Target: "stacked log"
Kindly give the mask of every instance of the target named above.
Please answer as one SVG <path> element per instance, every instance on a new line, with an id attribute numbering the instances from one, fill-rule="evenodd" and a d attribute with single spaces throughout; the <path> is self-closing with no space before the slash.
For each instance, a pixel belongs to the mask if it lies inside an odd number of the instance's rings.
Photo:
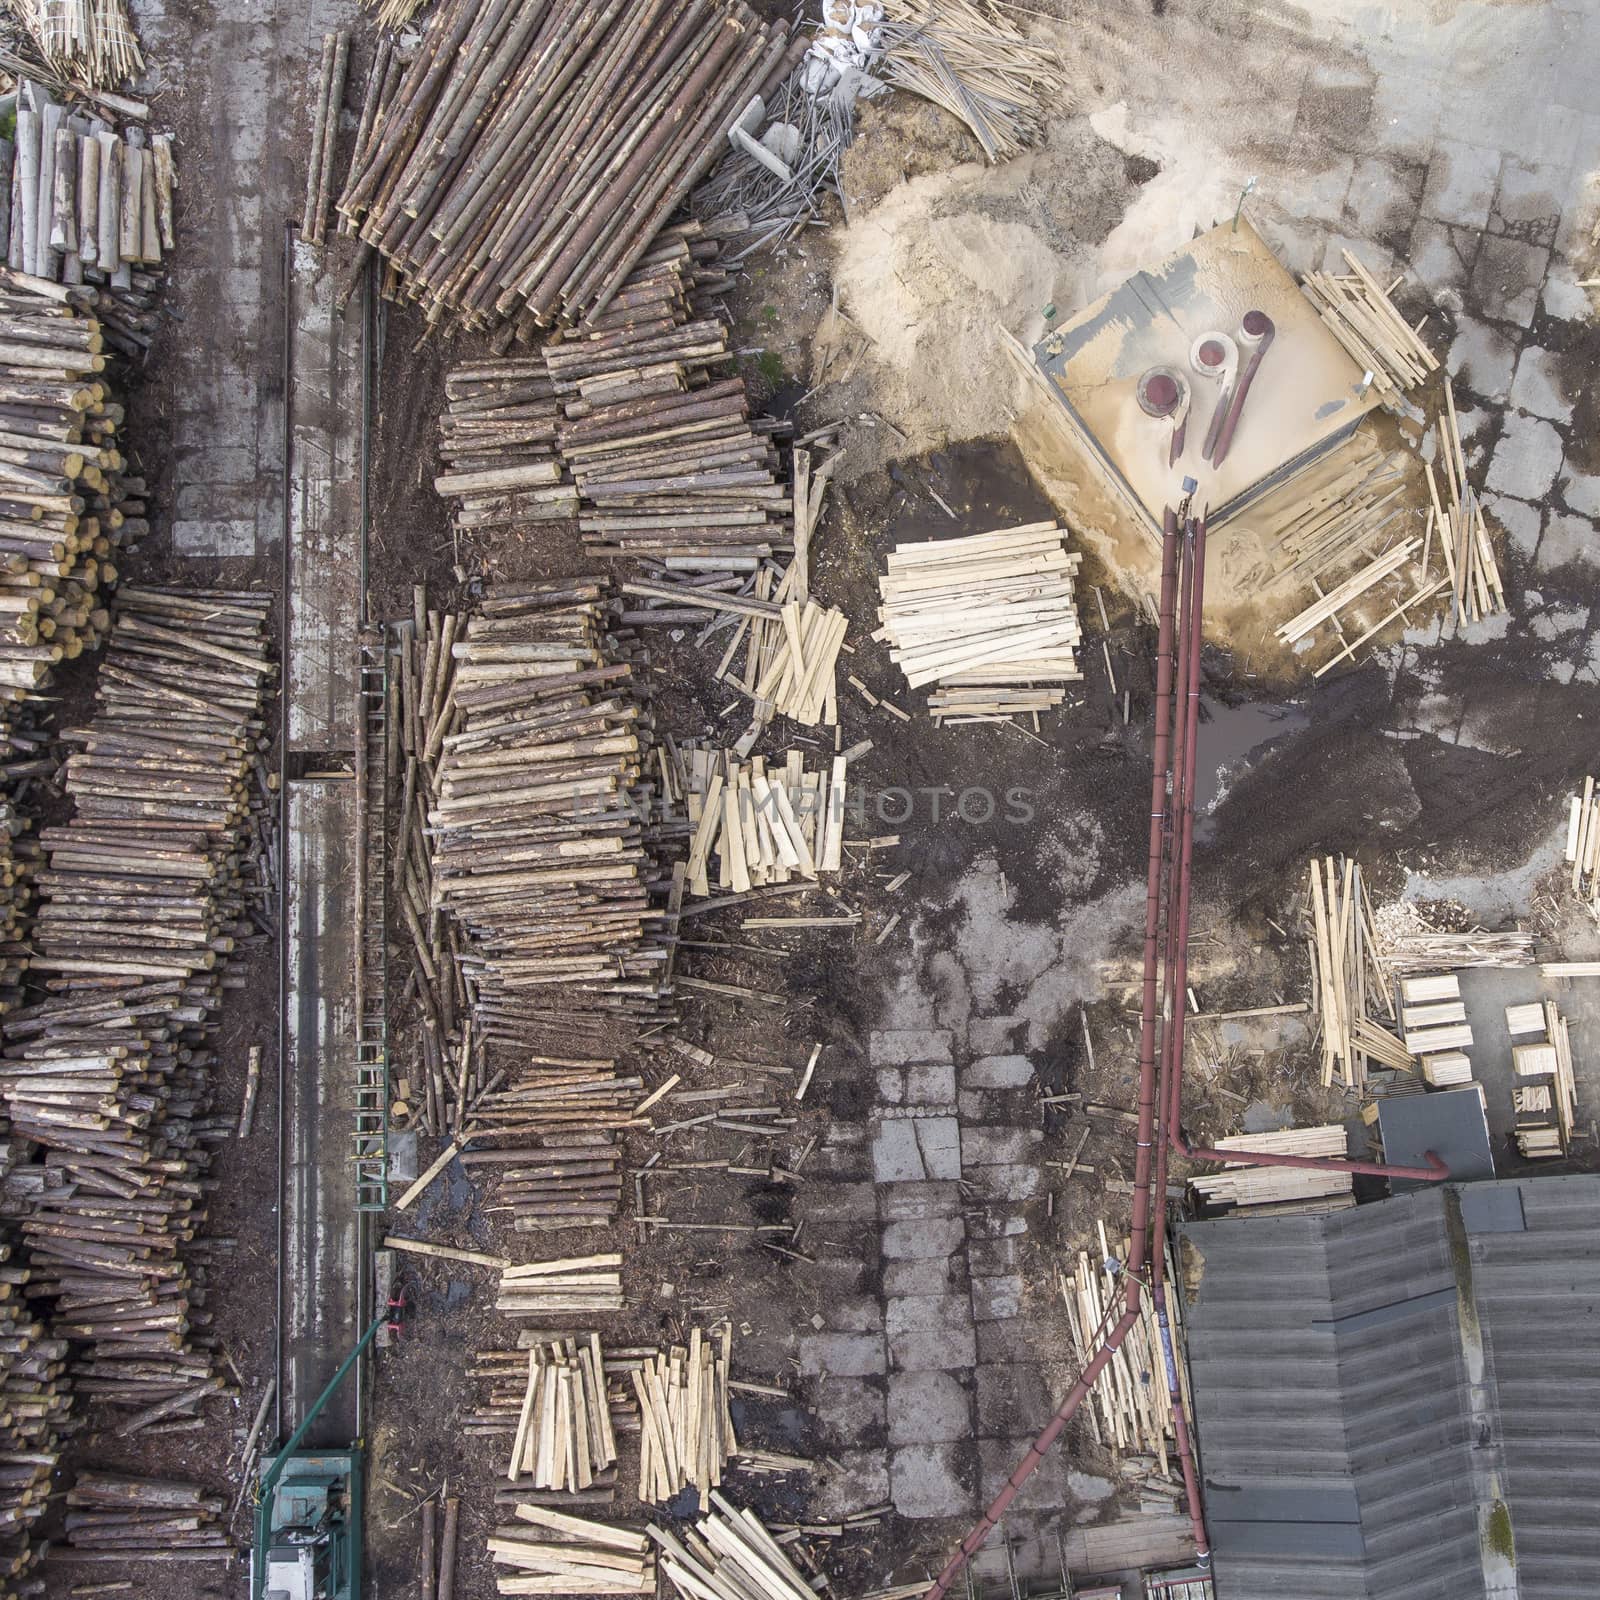
<path id="1" fill-rule="evenodd" d="M 72 1559 L 98 1558 L 112 1564 L 128 1560 L 201 1559 L 229 1559 L 234 1552 L 222 1522 L 223 1501 L 185 1483 L 154 1478 L 119 1475 L 90 1470 L 83 1472 L 66 1496 L 65 1535 Z"/>
<path id="2" fill-rule="evenodd" d="M 645 0 L 596 10 L 569 0 L 517 0 L 501 7 L 478 0 L 449 0 L 432 17 L 388 104 L 378 113 L 337 205 L 341 215 L 389 261 L 402 291 L 422 305 L 430 322 L 451 313 L 472 326 L 517 312 L 526 327 L 595 316 L 606 309 L 665 224 L 723 147 L 727 131 L 759 90 L 786 69 L 787 29 L 763 24 L 743 2 Z"/>
<path id="3" fill-rule="evenodd" d="M 649 719 L 632 695 L 633 669 L 604 630 L 603 585 L 594 579 L 557 580 L 489 598 L 450 648 L 455 668 L 444 707 L 436 794 L 428 813 L 433 849 L 434 902 L 459 918 L 471 949 L 461 959 L 483 1039 L 537 1047 L 540 1030 L 568 1027 L 582 1014 L 658 1020 L 668 1013 L 667 949 L 654 928 L 648 887 L 652 869 L 636 794 L 650 738 Z"/>
<path id="4" fill-rule="evenodd" d="M 63 108 L 40 84 L 24 81 L 18 103 L 15 156 L 11 168 L 0 173 L 11 199 L 7 259 L 10 270 L 50 284 L 81 286 L 85 301 L 115 313 L 130 354 L 148 344 L 155 325 L 154 298 L 164 257 L 175 247 L 174 198 L 176 183 L 171 134 L 149 135 L 137 124 L 120 134 L 102 118 Z"/>
<path id="5" fill-rule="evenodd" d="M 52 666 L 98 644 L 109 622 L 99 598 L 117 575 L 112 558 L 123 541 L 137 539 L 145 532 L 143 480 L 123 477 L 125 459 L 116 442 L 123 409 L 110 402 L 104 380 L 103 329 L 97 320 L 4 278 L 0 280 L 0 695 L 13 707 L 44 686 Z"/>
<path id="6" fill-rule="evenodd" d="M 22 980 L 27 967 L 28 913 L 32 903 L 33 879 L 42 856 L 38 841 L 29 834 L 31 820 L 5 791 L 5 780 L 0 777 L 0 1016 L 22 1003 Z"/>
<path id="7" fill-rule="evenodd" d="M 622 1311 L 624 1305 L 620 1274 L 621 1254 L 604 1253 L 583 1257 L 572 1257 L 503 1269 L 495 1308 L 510 1316 L 554 1317 Z"/>
<path id="8" fill-rule="evenodd" d="M 263 701 L 273 669 L 267 658 L 267 597 L 252 594 L 126 590 L 97 687 L 98 710 L 88 726 L 66 731 L 65 786 L 77 809 L 69 822 L 46 829 L 32 970 L 48 997 L 8 1017 L 0 1089 L 15 1134 L 40 1146 L 40 1159 L 9 1174 L 4 1202 L 28 1243 L 32 1273 L 27 1293 L 51 1304 L 55 1333 L 81 1347 L 75 1372 L 79 1393 L 136 1408 L 121 1428 L 131 1433 L 189 1411 L 221 1386 L 195 1336 L 205 1292 L 184 1263 L 182 1248 L 202 1224 L 211 1086 L 208 1038 L 222 989 L 219 962 L 243 938 L 254 938 L 243 873 L 254 744 L 264 734 Z"/>

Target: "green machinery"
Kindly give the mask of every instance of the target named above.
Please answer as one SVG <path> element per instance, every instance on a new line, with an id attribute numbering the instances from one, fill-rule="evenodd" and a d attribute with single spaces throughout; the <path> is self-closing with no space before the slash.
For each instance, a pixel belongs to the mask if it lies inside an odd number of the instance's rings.
<path id="1" fill-rule="evenodd" d="M 386 1309 L 375 1318 L 260 1479 L 252 1556 L 250 1600 L 360 1600 L 362 1565 L 362 1449 L 358 1442 L 343 1450 L 302 1452 L 297 1449 L 314 1421 L 391 1314 Z"/>

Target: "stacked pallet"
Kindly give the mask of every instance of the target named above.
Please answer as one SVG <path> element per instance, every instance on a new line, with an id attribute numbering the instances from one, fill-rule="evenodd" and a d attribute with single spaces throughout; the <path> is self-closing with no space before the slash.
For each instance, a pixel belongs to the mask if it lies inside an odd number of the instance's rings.
<path id="1" fill-rule="evenodd" d="M 661 1547 L 661 1567 L 683 1600 L 707 1600 L 707 1596 L 738 1596 L 745 1600 L 815 1600 L 811 1585 L 751 1511 L 738 1511 L 715 1489 L 710 1493 L 710 1508 L 692 1529 L 686 1529 L 681 1541 L 673 1533 L 652 1524 L 648 1535 Z"/>
<path id="2" fill-rule="evenodd" d="M 704 898 L 715 880 L 719 892 L 743 892 L 754 886 L 818 879 L 823 872 L 837 872 L 841 868 L 849 763 L 844 753 L 831 758 L 830 766 L 808 773 L 803 750 L 790 749 L 781 768 L 757 756 L 741 762 L 733 753 L 686 741 L 677 746 L 677 762 L 667 772 L 669 797 L 684 804 L 692 831 L 686 881 L 689 894 Z"/>
<path id="3" fill-rule="evenodd" d="M 1320 1024 L 1321 1080 L 1325 1088 L 1337 1081 L 1347 1088 L 1360 1088 L 1371 1065 L 1395 1069 L 1416 1070 L 1409 1044 L 1404 1045 L 1381 1023 L 1397 1020 L 1389 979 L 1378 960 L 1378 941 L 1361 869 L 1352 858 L 1311 860 L 1302 920 L 1311 966 L 1311 1002 Z"/>
<path id="4" fill-rule="evenodd" d="M 82 1472 L 66 1496 L 65 1536 L 72 1560 L 98 1559 L 110 1564 L 144 1560 L 229 1560 L 235 1554 L 222 1520 L 223 1501 L 187 1484 L 162 1479 L 121 1475 L 90 1470 Z"/>
<path id="5" fill-rule="evenodd" d="M 1066 695 L 1060 685 L 1081 680 L 1075 649 L 1082 636 L 1073 583 L 1082 556 L 1065 551 L 1066 531 L 1048 520 L 966 537 L 901 545 L 890 553 L 881 583 L 880 627 L 872 638 L 887 642 L 910 687 L 938 684 L 928 706 L 937 722 L 993 721 L 1056 707 Z"/>
<path id="6" fill-rule="evenodd" d="M 1090 1390 L 1091 1405 L 1086 1410 L 1095 1440 L 1119 1452 L 1144 1452 L 1156 1458 L 1159 1472 L 1166 1473 L 1168 1440 L 1173 1434 L 1171 1400 L 1164 1377 L 1163 1343 L 1152 1300 L 1146 1295 L 1141 1302 L 1141 1316 Z M 1109 1248 L 1106 1226 L 1102 1219 L 1096 1223 L 1100 1246 L 1098 1261 L 1080 1250 L 1075 1272 L 1058 1274 L 1079 1370 L 1095 1355 L 1103 1332 L 1122 1310 L 1125 1286 Z M 1176 1295 L 1168 1298 L 1169 1313 L 1177 1319 Z M 1181 1324 L 1174 1322 L 1174 1338 L 1181 1351 Z M 1187 1386 L 1186 1366 L 1179 1360 L 1180 1379 Z"/>
<path id="7" fill-rule="evenodd" d="M 246 851 L 255 742 L 264 735 L 263 703 L 273 670 L 267 656 L 267 598 L 253 594 L 126 590 L 98 683 L 93 721 L 62 736 L 77 748 L 63 770 L 75 815 L 40 834 L 46 857 L 31 967 L 49 997 L 8 1016 L 0 1090 L 14 1133 L 37 1144 L 41 1158 L 9 1173 L 3 1202 L 29 1244 L 29 1293 L 52 1307 L 55 1334 L 80 1346 L 76 1390 L 137 1410 L 121 1427 L 129 1433 L 187 1412 L 220 1387 L 205 1354 L 188 1348 L 205 1292 L 186 1267 L 181 1250 L 203 1221 L 211 1081 L 209 1035 L 221 992 L 220 962 L 239 942 L 258 937 L 249 915 Z"/>
<path id="8" fill-rule="evenodd" d="M 611 1312 L 623 1310 L 619 1254 L 605 1253 L 504 1268 L 495 1308 L 511 1316 L 544 1317 Z"/>
<path id="9" fill-rule="evenodd" d="M 1568 1024 L 1552 1001 L 1506 1007 L 1508 1033 L 1526 1041 L 1512 1045 L 1512 1061 L 1515 1079 L 1513 1090 L 1514 1131 L 1520 1153 L 1531 1159 L 1562 1156 L 1569 1144 L 1577 1110 L 1574 1070 Z M 1526 1040 L 1529 1034 L 1544 1035 L 1539 1040 Z"/>
<path id="10" fill-rule="evenodd" d="M 419 45 L 359 150 L 337 209 L 363 240 L 387 258 L 403 292 L 421 304 L 430 322 L 450 313 L 472 326 L 518 312 L 525 327 L 603 315 L 661 230 L 723 147 L 726 133 L 764 83 L 785 67 L 787 28 L 766 26 L 739 0 L 725 6 L 694 0 L 669 12 L 659 4 L 611 7 L 597 13 L 531 0 L 496 6 L 480 0 L 449 0 L 429 20 Z"/>
<path id="11" fill-rule="evenodd" d="M 526 1526 L 498 1526 L 487 1542 L 495 1567 L 509 1568 L 517 1575 L 497 1577 L 497 1591 L 504 1595 L 553 1594 L 656 1594 L 655 1556 L 645 1535 L 529 1504 L 517 1504 L 514 1515 Z"/>
<path id="12" fill-rule="evenodd" d="M 436 492 L 454 500 L 453 521 L 457 534 L 574 516 L 578 510 L 577 491 L 564 477 L 555 446 L 560 409 L 542 356 L 483 360 L 459 365 L 447 372 L 445 383 L 447 408 L 440 418 L 440 455 L 448 470 L 433 479 Z"/>
<path id="13" fill-rule="evenodd" d="M 650 721 L 633 694 L 633 669 L 606 630 L 600 580 L 557 580 L 490 597 L 449 646 L 455 669 L 435 725 L 440 757 L 428 818 L 434 903 L 458 917 L 470 948 L 461 958 L 482 1039 L 536 1047 L 541 1031 L 570 1028 L 575 1017 L 625 1016 L 658 1021 L 667 1010 L 666 949 L 653 927 L 648 881 L 652 873 L 635 794 L 649 749 Z"/>
<path id="14" fill-rule="evenodd" d="M 727 1398 L 732 1329 L 725 1323 L 709 1334 L 692 1328 L 687 1345 L 676 1345 L 641 1364 L 631 1375 L 640 1410 L 642 1431 L 639 1499 L 664 1504 L 688 1486 L 697 1489 L 702 1507 L 709 1504 L 712 1491 L 721 1484 L 724 1466 L 739 1450 Z"/>
<path id="15" fill-rule="evenodd" d="M 11 197 L 7 260 L 10 270 L 52 285 L 80 286 L 85 304 L 121 305 L 134 317 L 128 333 L 153 330 L 152 295 L 160 280 L 153 275 L 175 246 L 174 205 L 175 176 L 171 135 L 149 135 L 137 125 L 120 134 L 102 118 L 69 109 L 56 102 L 40 84 L 24 81 L 17 105 L 14 167 L 8 159 L 0 173 Z"/>
<path id="16" fill-rule="evenodd" d="M 1208 1207 L 1237 1209 L 1261 1207 L 1317 1211 L 1340 1209 L 1354 1204 L 1351 1171 L 1249 1165 L 1249 1152 L 1348 1158 L 1348 1132 L 1341 1123 L 1265 1134 L 1231 1136 L 1218 1141 L 1218 1148 L 1241 1152 L 1240 1162 L 1230 1162 L 1221 1173 L 1198 1176 L 1190 1180 L 1201 1201 Z"/>
<path id="17" fill-rule="evenodd" d="M 1400 409 L 1405 393 L 1423 381 L 1439 364 L 1438 359 L 1396 309 L 1390 297 L 1399 280 L 1386 292 L 1351 252 L 1345 249 L 1342 254 L 1349 273 L 1312 272 L 1302 280 L 1304 291 L 1328 328 L 1360 367 L 1372 374 L 1372 382 L 1390 409 Z"/>
<path id="18" fill-rule="evenodd" d="M 528 1479 L 536 1490 L 587 1491 L 616 1464 L 617 1452 L 606 1385 L 605 1364 L 598 1334 L 591 1333 L 586 1343 L 571 1339 L 533 1344 L 527 1355 L 527 1380 L 505 1474 L 512 1485 Z"/>

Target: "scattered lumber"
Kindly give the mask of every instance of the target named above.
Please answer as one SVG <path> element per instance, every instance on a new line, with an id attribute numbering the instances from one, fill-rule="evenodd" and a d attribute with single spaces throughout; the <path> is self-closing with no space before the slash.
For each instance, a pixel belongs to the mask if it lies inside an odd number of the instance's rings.
<path id="1" fill-rule="evenodd" d="M 1582 791 L 1571 798 L 1564 860 L 1571 866 L 1570 884 L 1573 895 L 1587 902 L 1592 909 L 1600 910 L 1600 798 L 1596 792 L 1596 780 L 1593 776 L 1586 778 Z"/>
<path id="2" fill-rule="evenodd" d="M 502 1595 L 557 1594 L 656 1594 L 655 1554 L 645 1535 L 528 1503 L 518 1503 L 513 1511 L 519 1522 L 497 1527 L 488 1539 L 488 1549 L 496 1568 L 510 1568 L 516 1576 L 497 1576 L 497 1590 Z"/>
<path id="3" fill-rule="evenodd" d="M 1377 955 L 1385 971 L 1396 976 L 1437 971 L 1441 968 L 1519 968 L 1533 965 L 1533 935 L 1517 931 L 1490 934 L 1476 929 L 1457 932 L 1408 932 L 1379 937 Z"/>
<path id="4" fill-rule="evenodd" d="M 686 1487 L 697 1487 L 702 1506 L 709 1504 L 712 1491 L 722 1483 L 723 1468 L 739 1451 L 728 1402 L 728 1383 L 732 1330 L 727 1322 L 709 1333 L 693 1327 L 687 1345 L 676 1345 L 641 1364 L 631 1375 L 640 1410 L 642 1429 L 639 1499 L 664 1504 Z"/>
<path id="5" fill-rule="evenodd" d="M 1349 250 L 1343 251 L 1348 273 L 1314 272 L 1302 279 L 1304 292 L 1332 333 L 1360 367 L 1372 374 L 1372 381 L 1389 409 L 1400 410 L 1404 394 L 1421 383 L 1440 362 L 1394 305 L 1388 293 Z"/>
<path id="6" fill-rule="evenodd" d="M 1240 1164 L 1231 1163 L 1220 1173 L 1197 1176 L 1189 1181 L 1207 1207 L 1243 1209 L 1262 1205 L 1331 1201 L 1354 1204 L 1351 1172 L 1248 1165 L 1248 1153 L 1255 1152 L 1346 1158 L 1348 1154 L 1348 1132 L 1341 1123 L 1265 1134 L 1233 1136 L 1219 1141 L 1218 1147 L 1240 1152 Z"/>
<path id="7" fill-rule="evenodd" d="M 1381 1023 L 1398 1020 L 1388 975 L 1379 963 L 1377 935 L 1361 869 L 1353 859 L 1329 857 L 1310 861 L 1308 887 L 1303 899 L 1301 923 L 1310 958 L 1312 1008 L 1320 1023 L 1321 1081 L 1325 1088 L 1337 1081 L 1347 1088 L 1360 1088 L 1371 1064 L 1403 1070 L 1416 1070 L 1410 1040 L 1403 1044 Z"/>
<path id="8" fill-rule="evenodd" d="M 553 580 L 491 595 L 448 645 L 454 667 L 425 748 L 439 751 L 434 788 L 425 810 L 433 888 L 429 909 L 450 911 L 466 936 L 461 961 L 479 1040 L 538 1049 L 552 1030 L 564 1037 L 585 1019 L 630 1018 L 659 1023 L 671 1014 L 666 946 L 659 935 L 647 885 L 653 875 L 642 818 L 651 815 L 651 802 L 638 787 L 650 754 L 651 724 L 646 708 L 635 698 L 631 638 L 605 633 L 604 579 Z M 412 932 L 420 964 L 428 944 Z"/>
<path id="9" fill-rule="evenodd" d="M 813 1600 L 814 1590 L 753 1512 L 735 1509 L 718 1490 L 713 1488 L 707 1513 L 691 1528 L 685 1529 L 682 1539 L 654 1524 L 646 1531 L 661 1549 L 661 1567 L 683 1600 L 705 1600 L 706 1595 L 737 1595 L 765 1600 Z"/>
<path id="10" fill-rule="evenodd" d="M 1437 533 L 1451 592 L 1451 615 L 1457 628 L 1505 608 L 1504 590 L 1480 502 L 1470 484 L 1450 378 L 1444 379 L 1445 411 L 1436 426 L 1446 493 L 1441 498 L 1431 462 L 1426 467 L 1432 514 L 1431 529 Z"/>
<path id="11" fill-rule="evenodd" d="M 575 27 L 571 9 L 528 0 L 497 7 L 478 0 L 450 0 L 427 21 L 419 44 L 351 169 L 337 209 L 363 241 L 388 259 L 400 293 L 420 303 L 430 323 L 449 315 L 476 327 L 515 313 L 522 330 L 597 317 L 614 305 L 624 282 L 724 145 L 728 130 L 768 80 L 786 69 L 787 27 L 765 25 L 743 4 L 687 0 L 664 42 L 665 12 L 617 6 L 594 13 L 593 26 Z"/>
<path id="12" fill-rule="evenodd" d="M 1058 53 L 1032 40 L 999 10 L 966 0 L 902 0 L 881 27 L 885 55 L 880 71 L 886 82 L 938 105 L 967 126 L 990 164 L 1010 158 L 1043 139 L 1046 105 L 1059 105 L 1069 94 L 1068 74 Z"/>
<path id="13" fill-rule="evenodd" d="M 67 1546 L 74 1556 L 87 1552 L 109 1552 L 129 1560 L 161 1560 L 174 1552 L 213 1553 L 219 1559 L 230 1559 L 234 1549 L 220 1520 L 225 1504 L 195 1487 L 176 1481 L 84 1470 L 67 1493 L 64 1529 Z"/>
<path id="14" fill-rule="evenodd" d="M 1006 720 L 1018 711 L 1036 712 L 1060 705 L 1066 692 L 1059 685 L 1081 679 L 1075 648 L 1083 636 L 1073 590 L 1081 555 L 1066 553 L 1066 530 L 1051 520 L 967 537 L 905 544 L 890 552 L 880 583 L 880 627 L 872 637 L 889 643 L 891 659 L 901 667 L 910 688 L 938 684 L 929 708 L 938 723 Z"/>
<path id="15" fill-rule="evenodd" d="M 122 0 L 18 0 L 13 9 L 48 67 L 62 78 L 91 90 L 115 88 L 142 75 L 146 64 Z"/>
<path id="16" fill-rule="evenodd" d="M 507 1315 L 536 1317 L 599 1313 L 623 1309 L 619 1254 L 605 1253 L 504 1268 L 502 1273 L 496 1307 Z"/>
<path id="17" fill-rule="evenodd" d="M 1147 1452 L 1155 1457 L 1163 1474 L 1167 1471 L 1168 1440 L 1174 1437 L 1170 1398 L 1165 1379 L 1164 1345 L 1151 1299 L 1142 1298 L 1142 1315 L 1090 1391 L 1091 1404 L 1086 1410 L 1095 1440 L 1118 1452 Z M 1096 1221 L 1100 1249 L 1098 1261 L 1080 1250 L 1075 1272 L 1057 1274 L 1059 1287 L 1067 1312 L 1075 1356 L 1080 1369 L 1093 1357 L 1104 1329 L 1119 1315 L 1125 1287 L 1110 1249 L 1104 1220 Z M 1182 1335 L 1175 1295 L 1169 1298 L 1175 1348 L 1182 1353 Z M 1187 1368 L 1179 1355 L 1180 1381 L 1187 1392 Z"/>
<path id="18" fill-rule="evenodd" d="M 268 657 L 268 597 L 254 592 L 125 589 L 97 683 L 94 716 L 61 736 L 74 750 L 62 772 L 75 812 L 39 834 L 46 858 L 30 969 L 45 997 L 8 1015 L 0 1092 L 15 1138 L 38 1146 L 33 1161 L 13 1167 L 0 1194 L 0 1212 L 16 1219 L 30 1256 L 28 1294 L 53 1308 L 53 1334 L 73 1342 L 79 1395 L 133 1409 L 137 1429 L 158 1405 L 191 1414 L 213 1390 L 208 1349 L 191 1348 L 191 1334 L 206 1321 L 204 1287 L 191 1273 L 183 1251 L 204 1223 L 213 1082 L 212 1034 L 227 954 L 261 938 L 248 911 L 247 856 L 256 754 L 266 732 L 263 709 L 274 668 Z"/>

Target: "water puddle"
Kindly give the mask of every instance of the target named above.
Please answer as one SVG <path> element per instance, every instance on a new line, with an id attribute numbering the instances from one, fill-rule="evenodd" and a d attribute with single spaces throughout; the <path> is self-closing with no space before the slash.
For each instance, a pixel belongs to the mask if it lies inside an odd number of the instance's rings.
<path id="1" fill-rule="evenodd" d="M 1248 702 L 1231 707 L 1202 694 L 1197 746 L 1196 813 L 1195 839 L 1208 842 L 1215 830 L 1215 812 L 1236 781 L 1279 743 L 1302 732 L 1309 724 L 1309 715 L 1300 705 L 1264 702 Z"/>

